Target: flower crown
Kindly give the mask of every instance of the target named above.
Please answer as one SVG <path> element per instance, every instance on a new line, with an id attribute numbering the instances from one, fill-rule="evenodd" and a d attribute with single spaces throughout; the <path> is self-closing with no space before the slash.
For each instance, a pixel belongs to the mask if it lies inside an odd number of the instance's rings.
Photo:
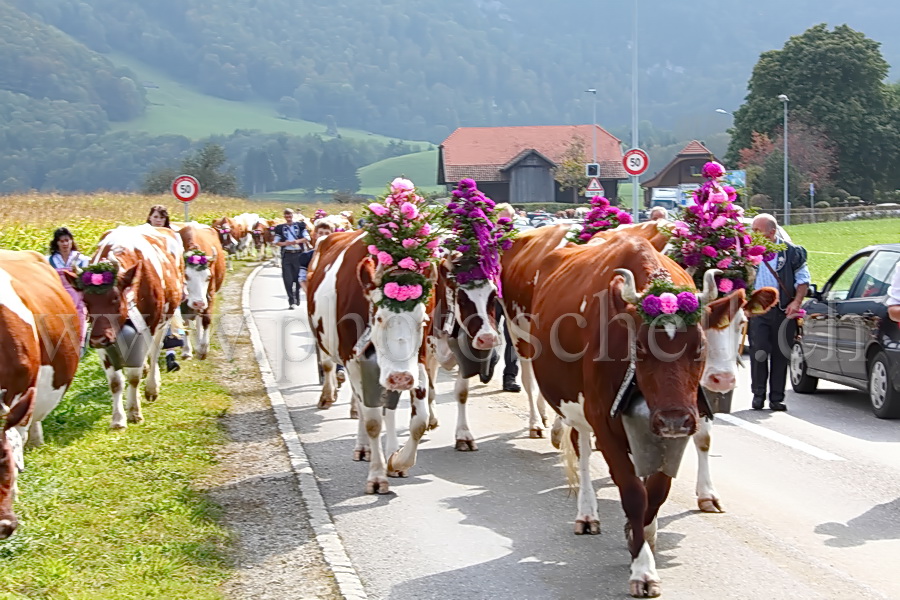
<path id="1" fill-rule="evenodd" d="M 320 219 L 328 216 L 328 214 L 324 209 L 318 208 L 315 212 L 312 219 L 313 223 L 314 223 Z"/>
<path id="2" fill-rule="evenodd" d="M 705 271 L 715 267 L 723 272 L 715 279 L 721 297 L 738 289 L 752 288 L 756 268 L 763 260 L 767 261 L 786 246 L 773 243 L 760 233 L 750 232 L 742 221 L 743 209 L 733 203 L 737 199 L 736 189 L 719 181 L 725 173 L 725 169 L 719 162 L 711 161 L 703 166 L 701 173 L 707 180 L 694 194 L 693 203 L 684 210 L 680 219 L 666 229 L 673 249 L 671 256 L 681 266 L 691 273 L 697 286 L 701 286 Z"/>
<path id="3" fill-rule="evenodd" d="M 692 325 L 698 323 L 703 313 L 695 290 L 685 286 L 675 286 L 669 278 L 658 276 L 651 280 L 646 290 L 641 296 L 641 301 L 636 306 L 636 310 L 646 324 L 650 323 L 663 325 L 667 323 Z"/>
<path id="4" fill-rule="evenodd" d="M 596 195 L 591 201 L 591 209 L 584 217 L 581 229 L 576 228 L 570 231 L 567 236 L 568 240 L 577 244 L 584 244 L 592 238 L 598 232 L 615 228 L 622 224 L 629 224 L 633 222 L 630 214 L 610 204 L 607 198 Z"/>
<path id="5" fill-rule="evenodd" d="M 200 271 L 208 269 L 209 257 L 202 251 L 198 249 L 190 250 L 184 254 L 185 266 Z"/>
<path id="6" fill-rule="evenodd" d="M 433 264 L 439 242 L 437 231 L 433 230 L 429 222 L 435 216 L 424 210 L 424 199 L 416 193 L 414 184 L 405 178 L 395 178 L 390 185 L 388 192 L 382 201 L 369 204 L 363 212 L 367 222 L 365 226 L 367 248 L 383 274 L 380 280 L 381 295 L 374 302 L 395 312 L 411 311 L 417 304 L 427 302 L 432 288 L 432 281 L 425 275 Z"/>
<path id="7" fill-rule="evenodd" d="M 86 293 L 95 294 L 104 294 L 110 290 L 115 286 L 118 269 L 118 264 L 111 261 L 103 261 L 98 263 L 84 267 L 78 274 L 77 285 L 78 289 Z"/>
<path id="8" fill-rule="evenodd" d="M 500 281 L 500 253 L 512 247 L 512 239 L 517 233 L 508 217 L 501 217 L 494 223 L 493 216 L 496 204 L 478 189 L 475 181 L 466 177 L 459 181 L 457 188 L 452 192 L 453 200 L 447 204 L 448 215 L 452 220 L 452 229 L 456 236 L 455 250 L 460 254 L 454 261 L 455 265 L 454 272 L 457 283 L 464 286 L 479 287 L 491 281 L 496 285 L 498 292 L 502 295 Z"/>

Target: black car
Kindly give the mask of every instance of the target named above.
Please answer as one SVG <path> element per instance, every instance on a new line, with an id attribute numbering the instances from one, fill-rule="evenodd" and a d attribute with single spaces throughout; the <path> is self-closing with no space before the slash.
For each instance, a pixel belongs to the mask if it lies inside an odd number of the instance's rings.
<path id="1" fill-rule="evenodd" d="M 880 418 L 900 418 L 900 324 L 889 319 L 886 304 L 888 290 L 900 258 L 900 244 L 886 244 L 867 247 L 854 254 L 834 273 L 820 291 L 812 284 L 803 308 L 807 313 L 803 320 L 802 332 L 793 343 L 790 366 L 790 379 L 795 393 L 813 393 L 820 378 L 869 392 L 873 412 Z"/>

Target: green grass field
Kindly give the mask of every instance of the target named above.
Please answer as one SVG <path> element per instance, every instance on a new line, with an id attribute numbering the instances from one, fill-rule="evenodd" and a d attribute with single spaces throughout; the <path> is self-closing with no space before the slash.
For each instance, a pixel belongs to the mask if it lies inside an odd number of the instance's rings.
<path id="1" fill-rule="evenodd" d="M 141 131 L 156 135 L 169 134 L 180 134 L 195 140 L 215 134 L 230 134 L 236 129 L 259 130 L 266 133 L 283 132 L 296 135 L 321 134 L 324 138 L 325 128 L 323 124 L 294 119 L 278 118 L 274 104 L 264 102 L 243 102 L 231 101 L 203 94 L 190 86 L 171 79 L 168 75 L 133 58 L 119 53 L 111 53 L 106 55 L 113 63 L 130 68 L 142 82 L 151 82 L 160 87 L 147 89 L 147 95 L 150 105 L 142 117 L 128 122 L 112 124 L 112 129 L 118 131 Z M 392 141 L 405 141 L 357 130 L 339 128 L 341 135 L 348 138 L 374 140 L 386 143 Z M 422 148 L 426 148 L 428 143 L 422 142 Z"/>
<path id="2" fill-rule="evenodd" d="M 408 178 L 423 192 L 430 192 L 443 191 L 444 187 L 437 184 L 438 150 L 430 150 L 383 160 L 369 165 L 360 169 L 358 173 L 361 181 L 361 188 L 360 193 L 377 196 L 384 193 L 387 185 L 396 177 L 401 176 Z"/>
<path id="3" fill-rule="evenodd" d="M 900 219 L 883 219 L 848 222 L 834 222 L 791 226 L 786 228 L 794 242 L 803 246 L 808 250 L 808 261 L 813 282 L 821 286 L 848 257 L 856 251 L 872 244 L 900 242 Z"/>

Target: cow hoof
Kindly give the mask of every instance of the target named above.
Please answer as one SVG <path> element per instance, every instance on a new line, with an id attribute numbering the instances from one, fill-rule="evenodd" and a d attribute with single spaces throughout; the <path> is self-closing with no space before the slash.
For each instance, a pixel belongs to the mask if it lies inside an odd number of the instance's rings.
<path id="1" fill-rule="evenodd" d="M 437 418 L 433 416 L 432 415 L 429 419 L 426 430 L 433 430 L 438 428 L 439 426 L 439 422 Z"/>
<path id="2" fill-rule="evenodd" d="M 639 598 L 653 598 L 661 596 L 661 584 L 658 582 L 630 581 L 629 592 L 632 597 Z"/>
<path id="3" fill-rule="evenodd" d="M 543 432 L 543 428 L 539 427 L 532 427 L 529 432 L 530 438 L 535 439 L 540 439 L 544 437 Z"/>
<path id="4" fill-rule="evenodd" d="M 388 474 L 388 477 L 400 478 L 404 478 L 408 477 L 408 471 L 404 470 L 400 471 L 388 471 L 387 476 Z"/>
<path id="5" fill-rule="evenodd" d="M 317 406 L 318 409 L 325 410 L 329 409 L 334 403 L 334 399 L 325 396 L 321 396 Z"/>
<path id="6" fill-rule="evenodd" d="M 698 498 L 698 506 L 701 511 L 707 513 L 724 513 L 720 500 L 716 497 L 709 498 Z"/>
<path id="7" fill-rule="evenodd" d="M 586 534 L 593 535 L 598 535 L 601 533 L 600 520 L 587 518 L 588 519 L 580 519 L 576 520 L 574 530 L 575 535 L 582 535 Z"/>
<path id="8" fill-rule="evenodd" d="M 207 353 L 205 352 L 199 352 L 197 358 L 200 360 L 205 360 L 207 357 Z"/>
<path id="9" fill-rule="evenodd" d="M 351 406 L 350 415 L 350 419 L 358 420 L 359 418 L 359 412 L 356 406 Z"/>
<path id="10" fill-rule="evenodd" d="M 371 451 L 367 447 L 363 449 L 358 449 L 354 450 L 353 456 L 353 460 L 358 462 L 361 461 L 369 461 L 371 456 Z"/>
<path id="11" fill-rule="evenodd" d="M 336 374 L 336 378 L 338 385 L 339 386 L 343 384 L 346 380 L 346 374 L 344 370 L 337 370 Z"/>
<path id="12" fill-rule="evenodd" d="M 125 422 L 119 422 L 113 421 L 111 424 L 111 429 L 114 430 L 122 430 L 127 428 L 127 426 Z"/>
<path id="13" fill-rule="evenodd" d="M 158 399 L 158 394 L 152 394 L 145 392 L 144 397 L 145 395 L 145 400 L 148 402 L 154 402 Z"/>
<path id="14" fill-rule="evenodd" d="M 389 484 L 387 480 L 376 480 L 374 481 L 367 481 L 366 486 L 366 494 L 385 494 L 389 493 Z"/>
<path id="15" fill-rule="evenodd" d="M 129 413 L 127 419 L 129 423 L 136 424 L 142 423 L 144 420 L 143 416 L 140 414 L 135 414 Z"/>
<path id="16" fill-rule="evenodd" d="M 461 440 L 457 439 L 455 449 L 462 452 L 471 451 L 477 451 L 478 449 L 476 443 L 472 440 Z"/>

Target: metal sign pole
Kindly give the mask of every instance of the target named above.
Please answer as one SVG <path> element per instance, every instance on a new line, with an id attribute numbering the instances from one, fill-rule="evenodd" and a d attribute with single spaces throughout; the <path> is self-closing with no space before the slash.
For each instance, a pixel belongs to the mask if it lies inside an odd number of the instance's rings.
<path id="1" fill-rule="evenodd" d="M 633 25 L 632 54 L 632 148 L 638 148 L 638 83 L 637 79 L 638 75 L 638 56 L 637 52 L 638 40 L 638 0 L 634 0 Z M 639 223 L 639 191 L 638 176 L 632 176 L 633 222 Z"/>
<path id="2" fill-rule="evenodd" d="M 184 208 L 185 222 L 188 223 L 190 222 L 189 211 L 189 202 L 186 202 L 182 204 L 184 204 Z"/>

